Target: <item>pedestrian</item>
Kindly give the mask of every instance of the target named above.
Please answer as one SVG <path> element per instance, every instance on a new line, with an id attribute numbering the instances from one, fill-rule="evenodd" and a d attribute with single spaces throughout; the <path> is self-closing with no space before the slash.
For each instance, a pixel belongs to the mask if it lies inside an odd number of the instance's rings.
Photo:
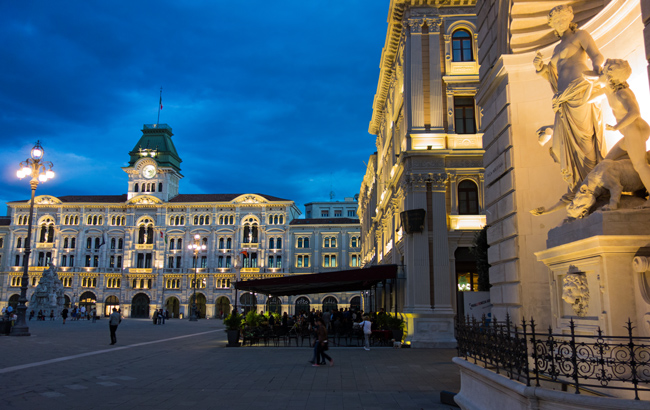
<path id="1" fill-rule="evenodd" d="M 329 361 L 329 365 L 332 366 L 334 365 L 334 360 L 324 352 L 328 350 L 327 328 L 322 318 L 317 318 L 315 322 L 317 326 L 317 332 L 318 338 L 316 342 L 317 350 L 317 356 L 316 361 L 318 361 L 311 366 L 318 367 L 327 360 Z"/>
<path id="2" fill-rule="evenodd" d="M 42 311 L 43 310 L 39 310 L 37 317 L 37 321 L 44 321 L 45 319 L 44 320 L 44 315 Z"/>
<path id="3" fill-rule="evenodd" d="M 154 310 L 152 317 L 153 320 L 153 324 L 156 325 L 158 324 L 158 310 Z"/>
<path id="4" fill-rule="evenodd" d="M 365 341 L 364 349 L 369 352 L 370 340 L 370 336 L 372 333 L 372 323 L 370 320 L 369 316 L 365 316 L 363 321 L 359 323 L 362 327 L 364 335 Z"/>
<path id="5" fill-rule="evenodd" d="M 55 320 L 54 310 L 51 310 L 50 317 L 51 322 L 53 320 Z"/>
<path id="6" fill-rule="evenodd" d="M 31 310 L 30 313 L 29 317 L 29 321 L 31 321 L 35 314 L 33 310 Z"/>
<path id="7" fill-rule="evenodd" d="M 68 314 L 68 309 L 64 307 L 65 308 L 61 311 L 61 315 L 63 323 L 64 325 L 66 322 L 66 321 Z"/>
<path id="8" fill-rule="evenodd" d="M 164 309 L 160 309 L 158 315 L 158 323 L 164 325 L 165 323 L 165 316 L 163 310 Z"/>
<path id="9" fill-rule="evenodd" d="M 116 331 L 118 326 L 121 322 L 121 317 L 116 308 L 113 308 L 111 314 L 109 318 L 109 324 L 111 341 L 110 345 L 112 345 L 116 344 Z"/>
<path id="10" fill-rule="evenodd" d="M 95 323 L 96 321 L 97 316 L 96 312 L 96 308 L 93 308 L 91 312 L 92 318 L 92 323 Z"/>

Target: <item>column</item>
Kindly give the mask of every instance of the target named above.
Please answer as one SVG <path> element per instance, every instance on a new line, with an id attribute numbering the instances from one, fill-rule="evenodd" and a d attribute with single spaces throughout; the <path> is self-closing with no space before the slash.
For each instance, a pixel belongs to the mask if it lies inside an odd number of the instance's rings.
<path id="1" fill-rule="evenodd" d="M 447 183 L 449 179 L 447 174 L 443 173 L 430 174 L 431 181 L 432 195 L 431 201 L 432 209 L 431 215 L 433 220 L 431 232 L 433 236 L 432 254 L 433 258 L 434 304 L 434 312 L 437 314 L 455 314 L 452 305 L 451 288 L 449 255 L 448 232 L 446 208 L 446 191 Z"/>
<path id="2" fill-rule="evenodd" d="M 441 18 L 435 18 L 433 19 L 424 19 L 429 29 L 428 40 L 429 50 L 429 72 L 424 74 L 429 76 L 429 89 L 430 95 L 429 114 L 431 130 L 436 130 L 444 133 L 444 110 L 442 88 L 442 75 L 441 60 L 440 37 L 440 30 Z"/>
<path id="3" fill-rule="evenodd" d="M 431 313 L 431 302 L 429 292 L 430 286 L 429 265 L 428 228 L 425 221 L 425 227 L 424 231 L 409 234 L 405 233 L 405 261 L 404 259 L 406 282 L 404 312 L 413 313 Z M 427 174 L 411 174 L 405 176 L 405 203 L 404 210 L 427 209 L 426 192 Z"/>
<path id="4" fill-rule="evenodd" d="M 424 105 L 423 86 L 422 53 L 422 28 L 424 21 L 421 19 L 412 19 L 408 22 L 410 30 L 409 42 L 410 46 L 409 52 L 407 58 L 409 65 L 407 69 L 410 75 L 408 86 L 409 94 L 407 97 L 410 104 L 410 124 L 409 131 L 416 129 L 424 130 L 424 122 L 423 109 Z"/>

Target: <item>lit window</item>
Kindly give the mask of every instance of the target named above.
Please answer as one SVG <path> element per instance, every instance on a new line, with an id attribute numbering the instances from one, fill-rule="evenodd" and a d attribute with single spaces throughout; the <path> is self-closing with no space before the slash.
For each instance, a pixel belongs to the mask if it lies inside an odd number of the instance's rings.
<path id="1" fill-rule="evenodd" d="M 473 182 L 469 180 L 465 180 L 460 182 L 458 186 L 458 211 L 459 215 L 476 215 L 479 213 L 478 194 L 478 190 L 477 185 Z"/>
<path id="2" fill-rule="evenodd" d="M 468 31 L 460 29 L 454 32 L 452 36 L 452 51 L 453 55 L 452 60 L 454 62 L 460 62 L 473 61 L 472 50 L 472 39 L 471 35 Z"/>
<path id="3" fill-rule="evenodd" d="M 474 101 L 474 97 L 454 97 L 455 127 L 455 134 L 472 134 L 476 133 L 475 110 Z"/>

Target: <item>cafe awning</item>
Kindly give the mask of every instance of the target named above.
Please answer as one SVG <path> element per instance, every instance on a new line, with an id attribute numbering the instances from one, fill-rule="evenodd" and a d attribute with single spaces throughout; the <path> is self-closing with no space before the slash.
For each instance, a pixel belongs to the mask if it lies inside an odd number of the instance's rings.
<path id="1" fill-rule="evenodd" d="M 366 290 L 386 279 L 395 279 L 397 275 L 397 265 L 378 265 L 367 268 L 312 274 L 296 274 L 279 278 L 264 279 L 243 281 L 235 283 L 235 287 L 240 290 L 276 296 L 323 293 Z"/>

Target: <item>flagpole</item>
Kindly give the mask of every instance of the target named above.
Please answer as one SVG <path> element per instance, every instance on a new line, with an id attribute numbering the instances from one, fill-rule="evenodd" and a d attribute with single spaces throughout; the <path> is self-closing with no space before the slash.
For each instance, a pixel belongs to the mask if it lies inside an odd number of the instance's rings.
<path id="1" fill-rule="evenodd" d="M 160 95 L 158 109 L 158 117 L 157 124 L 159 124 L 160 114 L 160 113 L 162 106 L 162 87 L 161 85 L 160 91 Z"/>

